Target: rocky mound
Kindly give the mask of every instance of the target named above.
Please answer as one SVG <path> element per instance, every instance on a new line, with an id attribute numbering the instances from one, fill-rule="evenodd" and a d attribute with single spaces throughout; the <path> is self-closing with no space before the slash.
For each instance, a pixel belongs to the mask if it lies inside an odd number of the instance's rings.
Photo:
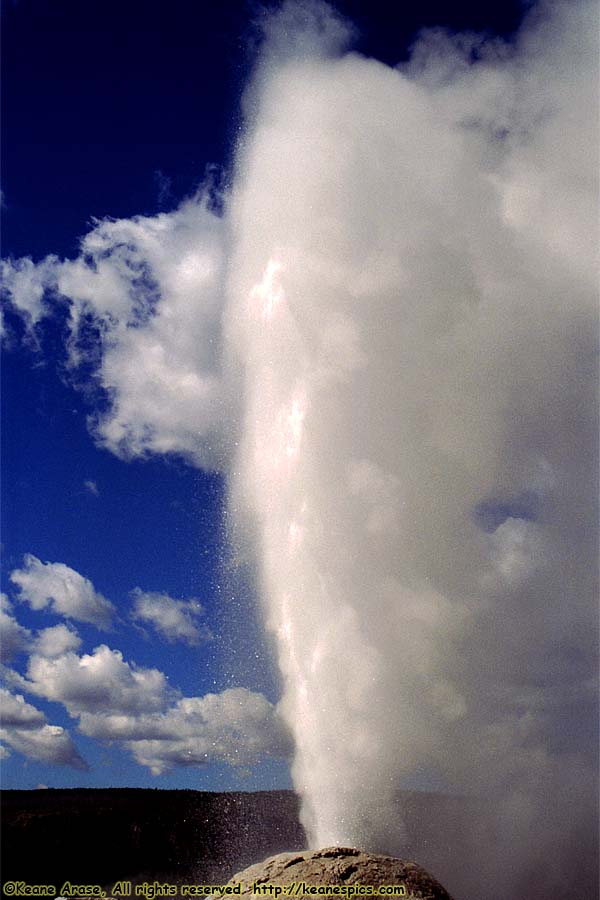
<path id="1" fill-rule="evenodd" d="M 406 889 L 405 897 L 415 900 L 453 900 L 446 890 L 421 867 L 414 862 L 386 856 L 374 855 L 350 848 L 333 847 L 319 850 L 277 854 L 236 874 L 229 884 L 242 883 L 242 896 L 261 895 L 270 900 L 277 900 L 275 891 L 269 891 L 266 885 L 284 886 L 288 889 L 280 894 L 278 900 L 283 900 L 287 896 L 312 898 L 318 900 L 318 895 L 303 891 L 303 885 L 373 885 L 375 895 L 378 887 L 385 885 L 404 885 Z M 349 900 L 365 900 L 366 895 L 357 891 Z M 346 895 L 340 892 L 337 896 L 340 900 L 346 900 Z M 264 889 L 253 890 L 254 885 L 265 885 Z M 385 896 L 393 897 L 391 893 Z"/>

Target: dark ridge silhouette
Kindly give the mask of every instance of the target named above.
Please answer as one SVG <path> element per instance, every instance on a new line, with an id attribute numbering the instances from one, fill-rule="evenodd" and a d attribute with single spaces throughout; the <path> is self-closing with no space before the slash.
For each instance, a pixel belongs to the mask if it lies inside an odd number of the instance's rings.
<path id="1" fill-rule="evenodd" d="M 251 793 L 215 793 L 186 790 L 109 789 L 3 790 L 1 798 L 2 882 L 17 880 L 55 885 L 58 891 L 64 882 L 108 885 L 120 879 L 143 880 L 161 878 L 171 882 L 220 883 L 238 869 L 279 851 L 301 849 L 305 843 L 304 832 L 298 821 L 299 800 L 292 791 L 270 791 Z"/>

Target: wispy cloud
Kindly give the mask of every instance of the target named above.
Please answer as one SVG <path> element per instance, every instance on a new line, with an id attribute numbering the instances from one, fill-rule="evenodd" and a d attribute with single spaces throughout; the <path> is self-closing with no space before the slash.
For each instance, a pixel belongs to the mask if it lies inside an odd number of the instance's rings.
<path id="1" fill-rule="evenodd" d="M 141 622 L 151 625 L 158 634 L 170 642 L 180 641 L 194 646 L 211 639 L 212 635 L 209 628 L 205 625 L 200 625 L 198 619 L 204 614 L 204 610 L 200 603 L 197 599 L 177 600 L 164 593 L 154 592 L 145 592 L 136 587 L 131 593 L 133 604 L 132 618 Z"/>

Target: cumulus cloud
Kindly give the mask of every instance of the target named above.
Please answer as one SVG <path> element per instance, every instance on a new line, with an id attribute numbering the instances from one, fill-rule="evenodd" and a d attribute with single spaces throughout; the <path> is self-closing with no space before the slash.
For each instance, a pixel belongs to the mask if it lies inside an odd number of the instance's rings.
<path id="1" fill-rule="evenodd" d="M 186 600 L 176 600 L 166 594 L 157 592 L 144 592 L 139 588 L 132 590 L 133 608 L 132 617 L 142 622 L 150 624 L 160 636 L 171 642 L 181 641 L 190 645 L 195 646 L 211 638 L 211 633 L 207 626 L 199 626 L 197 619 L 202 616 L 204 611 L 199 601 L 194 598 Z"/>
<path id="2" fill-rule="evenodd" d="M 26 640 L 20 647 L 30 653 L 25 676 L 5 667 L 2 675 L 12 686 L 50 701 L 61 703 L 72 717 L 79 719 L 79 730 L 88 737 L 121 743 L 137 762 L 159 775 L 178 767 L 226 763 L 238 768 L 253 765 L 265 758 L 289 758 L 291 751 L 291 736 L 276 707 L 261 694 L 241 688 L 229 689 L 219 694 L 182 698 L 159 670 L 140 667 L 126 661 L 118 650 L 101 645 L 90 654 L 76 654 L 82 640 L 70 627 L 61 624 L 38 631 L 35 637 L 26 631 Z M 23 696 L 0 687 L 1 738 L 9 746 L 30 758 L 83 768 L 85 764 L 77 753 L 68 734 L 61 728 L 47 724 L 44 714 L 25 701 Z M 176 601 L 166 595 L 144 593 L 138 590 L 135 594 L 137 614 L 170 640 L 183 640 L 195 646 L 205 635 L 195 620 L 203 612 L 196 600 Z M 20 627 L 11 616 L 12 630 Z"/>
<path id="3" fill-rule="evenodd" d="M 0 739 L 5 741 L 14 750 L 31 759 L 49 764 L 69 766 L 81 770 L 87 770 L 88 766 L 76 750 L 68 733 L 60 726 L 46 724 L 35 730 L 9 729 L 0 728 Z"/>
<path id="4" fill-rule="evenodd" d="M 87 769 L 87 765 L 77 751 L 68 733 L 61 727 L 48 724 L 43 713 L 25 701 L 23 695 L 14 695 L 4 688 L 0 688 L 0 738 L 14 750 L 31 759 L 51 764 L 70 766 L 82 770 Z M 8 751 L 3 746 L 4 757 Z"/>
<path id="5" fill-rule="evenodd" d="M 38 631 L 34 637 L 31 631 L 20 624 L 12 614 L 13 607 L 8 598 L 5 594 L 0 594 L 0 661 L 4 664 L 10 663 L 18 653 L 32 653 L 50 657 L 59 656 L 69 650 L 76 650 L 81 645 L 81 640 L 75 631 L 63 624 L 57 625 Z"/>
<path id="6" fill-rule="evenodd" d="M 49 658 L 55 658 L 61 656 L 69 651 L 73 651 L 78 649 L 82 643 L 80 638 L 76 632 L 63 624 L 59 624 L 39 631 L 30 648 L 33 654 Z"/>
<path id="7" fill-rule="evenodd" d="M 99 490 L 97 485 L 95 481 L 91 480 L 84 480 L 84 486 L 87 491 L 94 496 L 99 497 Z"/>
<path id="8" fill-rule="evenodd" d="M 241 688 L 230 689 L 218 694 L 181 698 L 169 686 L 164 674 L 155 669 L 145 669 L 126 662 L 120 652 L 101 645 L 90 655 L 67 652 L 55 659 L 33 654 L 29 661 L 25 679 L 13 672 L 13 680 L 21 689 L 64 705 L 71 716 L 79 719 L 79 730 L 88 737 L 121 743 L 141 765 L 147 766 L 156 776 L 179 766 L 198 766 L 222 761 L 236 767 L 253 765 L 265 758 L 288 758 L 291 751 L 290 734 L 276 708 L 261 694 Z M 39 727 L 45 718 L 21 698 L 4 691 L 4 700 L 11 724 L 20 728 L 19 747 L 13 734 L 6 742 L 23 753 L 26 745 L 20 732 L 26 727 Z M 51 646 L 55 642 L 56 634 L 45 642 Z M 51 734 L 44 725 L 46 737 Z"/>
<path id="9" fill-rule="evenodd" d="M 224 464 L 225 444 L 229 442 L 227 394 L 221 372 L 221 329 L 224 222 L 209 207 L 206 193 L 185 201 L 174 213 L 123 220 L 103 220 L 82 240 L 80 256 L 72 261 L 50 257 L 35 266 L 29 259 L 4 262 L 4 283 L 14 306 L 33 325 L 52 309 L 52 298 L 68 303 L 71 339 L 68 350 L 73 368 L 83 361 L 95 367 L 97 384 L 104 390 L 107 410 L 89 421 L 98 443 L 124 458 L 152 453 L 177 453 L 202 466 L 218 470 Z"/>
<path id="10" fill-rule="evenodd" d="M 122 714 L 160 711 L 165 707 L 172 693 L 165 675 L 157 669 L 147 669 L 130 664 L 124 660 L 121 653 L 101 644 L 92 653 L 80 656 L 70 651 L 54 659 L 38 655 L 31 656 L 27 668 L 27 678 L 21 681 L 23 688 L 36 695 L 64 704 L 71 715 L 75 716 L 85 712 L 99 712 Z"/>
<path id="11" fill-rule="evenodd" d="M 12 614 L 12 606 L 7 596 L 3 592 L 0 596 L 0 661 L 3 663 L 10 663 L 18 653 L 26 652 L 29 646 L 31 638 L 31 632 L 20 624 L 17 621 Z"/>
<path id="12" fill-rule="evenodd" d="M 22 729 L 36 728 L 45 723 L 46 719 L 43 713 L 27 703 L 22 695 L 14 695 L 4 688 L 0 688 L 0 719 L 4 727 L 14 727 Z"/>
<path id="13" fill-rule="evenodd" d="M 155 776 L 177 767 L 200 766 L 223 761 L 234 767 L 251 766 L 266 758 L 289 758 L 291 751 L 291 738 L 275 707 L 261 694 L 241 688 L 232 688 L 217 694 L 208 694 L 201 697 L 183 698 L 165 712 L 134 716 L 128 715 L 82 714 L 80 728 L 85 735 L 103 740 L 123 741 L 138 763 L 149 768 Z"/>
<path id="14" fill-rule="evenodd" d="M 95 590 L 91 581 L 63 563 L 44 563 L 31 554 L 25 554 L 23 568 L 15 570 L 10 575 L 11 581 L 18 586 L 20 593 L 19 599 L 28 602 L 33 609 L 40 610 L 49 607 L 55 613 L 79 621 L 92 624 L 102 630 L 107 630 L 110 626 L 114 610 L 113 605 L 102 595 Z"/>

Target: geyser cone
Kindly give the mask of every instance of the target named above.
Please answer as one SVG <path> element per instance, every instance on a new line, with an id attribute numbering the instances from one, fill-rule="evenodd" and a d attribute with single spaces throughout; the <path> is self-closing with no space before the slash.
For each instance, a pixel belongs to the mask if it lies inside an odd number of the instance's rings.
<path id="1" fill-rule="evenodd" d="M 333 847 L 317 850 L 309 850 L 298 853 L 281 853 L 249 867 L 234 876 L 230 883 L 242 882 L 242 896 L 260 895 L 261 887 L 271 885 L 288 887 L 289 893 L 295 897 L 312 896 L 308 893 L 301 893 L 301 884 L 310 885 L 371 886 L 373 890 L 382 885 L 396 885 L 398 893 L 389 896 L 419 897 L 423 900 L 452 900 L 447 891 L 417 863 L 393 857 L 370 854 L 353 848 Z M 266 897 L 275 893 L 265 888 Z"/>

